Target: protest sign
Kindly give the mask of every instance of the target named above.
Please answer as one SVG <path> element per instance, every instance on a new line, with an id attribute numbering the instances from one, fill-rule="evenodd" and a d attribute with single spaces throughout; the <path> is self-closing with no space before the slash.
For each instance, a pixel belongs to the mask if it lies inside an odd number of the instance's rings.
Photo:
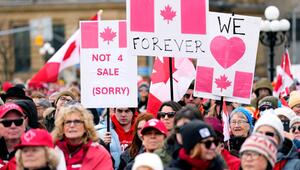
<path id="1" fill-rule="evenodd" d="M 222 13 L 211 12 L 209 13 L 208 32 L 208 36 L 209 50 L 206 55 L 197 61 L 195 91 L 194 93 L 196 96 L 215 99 L 220 99 L 220 96 L 225 96 L 227 101 L 230 101 L 242 103 L 250 103 L 250 99 L 252 88 L 258 42 L 260 29 L 260 18 L 240 15 L 234 15 Z"/>
<path id="2" fill-rule="evenodd" d="M 207 31 L 206 26 L 208 7 L 208 0 L 175 0 L 171 1 L 153 0 L 142 1 L 140 0 L 127 0 L 126 2 L 127 10 L 126 8 L 129 28 L 128 31 L 128 47 L 133 55 L 160 56 L 181 57 L 200 58 L 206 51 L 207 47 L 206 38 L 205 36 Z"/>
<path id="3" fill-rule="evenodd" d="M 128 56 L 127 45 L 127 40 L 126 21 L 119 21 L 80 21 L 81 42 L 80 57 L 81 77 L 81 101 L 84 106 L 89 107 L 137 107 L 137 56 Z"/>

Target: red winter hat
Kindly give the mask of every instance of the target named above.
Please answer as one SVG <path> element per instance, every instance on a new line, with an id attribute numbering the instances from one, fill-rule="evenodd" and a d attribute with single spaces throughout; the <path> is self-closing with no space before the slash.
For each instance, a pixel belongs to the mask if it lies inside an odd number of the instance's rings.
<path id="1" fill-rule="evenodd" d="M 5 103 L 4 105 L 0 106 L 0 118 L 4 117 L 9 111 L 15 110 L 19 112 L 22 116 L 26 116 L 25 115 L 23 112 L 22 108 L 16 104 L 12 103 Z"/>
<path id="2" fill-rule="evenodd" d="M 47 131 L 43 129 L 31 129 L 25 133 L 21 136 L 21 143 L 15 147 L 18 148 L 22 148 L 28 146 L 44 146 L 52 148 L 54 148 L 54 146 L 52 138 L 48 131 Z"/>
<path id="3" fill-rule="evenodd" d="M 166 136 L 167 136 L 168 131 L 165 126 L 163 122 L 157 119 L 151 119 L 147 121 L 143 128 L 141 132 L 142 135 L 144 135 L 144 134 L 147 129 L 152 129 L 150 128 L 154 129 L 152 128 L 156 129 Z"/>

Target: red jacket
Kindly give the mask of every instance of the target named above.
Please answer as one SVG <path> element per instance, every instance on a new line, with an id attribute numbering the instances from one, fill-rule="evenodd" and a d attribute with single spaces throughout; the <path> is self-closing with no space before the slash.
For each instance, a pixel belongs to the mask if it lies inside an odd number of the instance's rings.
<path id="1" fill-rule="evenodd" d="M 113 166 L 111 157 L 104 147 L 97 143 L 90 141 L 86 144 L 83 144 L 72 153 L 69 152 L 70 144 L 65 140 L 60 141 L 56 142 L 56 145 L 63 151 L 65 158 L 67 169 L 68 170 L 92 170 L 90 169 L 99 170 L 113 170 Z"/>
<path id="2" fill-rule="evenodd" d="M 231 155 L 229 151 L 225 149 L 223 149 L 221 153 L 221 154 L 227 165 L 229 169 L 230 170 L 239 170 L 240 164 L 240 159 L 232 155 Z"/>
<path id="3" fill-rule="evenodd" d="M 114 130 L 115 130 L 119 138 L 120 143 L 121 147 L 121 150 L 124 151 L 126 147 L 130 145 L 133 139 L 134 133 L 133 135 L 134 129 L 134 125 L 136 116 L 134 115 L 132 119 L 133 119 L 131 127 L 129 131 L 127 132 L 125 132 L 124 128 L 121 126 L 117 119 L 115 115 L 114 114 L 111 118 L 112 122 L 114 126 Z"/>
<path id="4" fill-rule="evenodd" d="M 4 164 L 1 164 L 4 162 L 1 160 L 0 159 L 0 170 L 16 170 L 16 161 L 15 157 L 11 159 L 8 163 Z M 3 165 L 5 166 L 2 166 Z M 2 161 L 2 163 L 1 162 Z"/>

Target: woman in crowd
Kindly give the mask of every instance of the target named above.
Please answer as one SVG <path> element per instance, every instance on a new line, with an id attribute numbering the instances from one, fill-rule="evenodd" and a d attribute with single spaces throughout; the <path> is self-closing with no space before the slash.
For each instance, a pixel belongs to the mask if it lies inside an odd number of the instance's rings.
<path id="1" fill-rule="evenodd" d="M 293 135 L 293 142 L 298 150 L 300 149 L 300 116 L 296 116 L 291 120 L 290 125 L 290 133 L 294 134 Z"/>
<path id="2" fill-rule="evenodd" d="M 53 141 L 51 136 L 46 130 L 42 129 L 31 129 L 25 133 L 21 137 L 21 143 L 16 146 L 17 151 L 15 155 L 15 159 L 13 159 L 8 163 L 6 167 L 3 167 L 3 169 L 12 170 L 26 170 L 24 169 L 33 170 L 65 170 L 66 168 L 64 158 L 62 154 L 60 155 L 55 151 Z"/>
<path id="3" fill-rule="evenodd" d="M 164 166 L 166 166 L 171 162 L 172 158 L 177 160 L 179 150 L 182 146 L 182 139 L 180 134 L 179 131 L 182 126 L 187 123 L 194 119 L 203 120 L 202 115 L 201 115 L 199 110 L 195 107 L 191 106 L 187 105 L 189 106 L 185 106 L 178 111 L 175 115 L 174 120 L 174 129 L 166 140 L 165 140 L 163 148 L 156 150 L 155 153 L 158 154 L 163 162 Z"/>
<path id="4" fill-rule="evenodd" d="M 128 165 L 131 161 L 135 160 L 134 159 L 138 154 L 143 152 L 142 139 L 141 131 L 148 120 L 152 119 L 154 118 L 153 114 L 149 113 L 142 113 L 137 117 L 136 122 L 134 129 L 134 136 L 131 144 L 121 155 L 119 168 L 117 169 L 122 170 L 126 167 L 127 163 Z"/>
<path id="5" fill-rule="evenodd" d="M 174 117 L 177 111 L 181 109 L 181 105 L 179 103 L 172 101 L 168 101 L 163 103 L 162 104 L 159 109 L 159 112 L 157 114 L 157 119 L 161 120 L 164 124 L 169 132 L 171 132 L 172 129 L 173 131 L 174 123 Z"/>
<path id="6" fill-rule="evenodd" d="M 261 134 L 255 133 L 257 134 L 253 134 L 249 137 L 246 140 L 243 144 L 240 150 L 241 164 L 241 170 L 272 170 L 275 164 L 276 160 L 277 149 L 276 146 L 275 141 L 271 138 L 267 136 Z"/>
<path id="7" fill-rule="evenodd" d="M 255 132 L 263 134 L 272 138 L 275 142 L 278 149 L 278 151 L 276 163 L 274 169 L 288 170 L 293 169 L 300 169 L 300 165 L 299 154 L 296 149 L 296 147 L 290 139 L 286 138 L 285 139 L 285 134 L 282 122 L 281 121 L 276 115 L 274 111 L 275 110 L 270 109 L 263 112 L 265 113 L 259 118 L 254 127 L 253 133 Z"/>
<path id="8" fill-rule="evenodd" d="M 150 120 L 146 122 L 146 123 L 141 131 L 143 144 L 144 149 L 143 149 L 142 153 L 146 152 L 151 153 L 152 153 L 156 150 L 162 148 L 163 144 L 168 132 L 163 122 L 157 119 L 150 119 Z M 134 163 L 134 160 L 127 165 L 125 169 L 127 170 L 131 170 Z"/>
<path id="9" fill-rule="evenodd" d="M 67 170 L 88 169 L 93 169 L 112 170 L 113 166 L 111 157 L 104 147 L 97 142 L 99 139 L 95 130 L 93 122 L 93 117 L 88 110 L 78 103 L 73 105 L 65 106 L 61 107 L 58 116 L 55 120 L 55 127 L 53 132 L 52 132 L 55 143 L 58 147 L 64 153 L 67 169 Z"/>
<path id="10" fill-rule="evenodd" d="M 218 142 L 216 134 L 213 130 L 212 127 L 208 125 L 202 121 L 198 120 L 194 120 L 184 125 L 180 130 L 180 134 L 182 135 L 183 144 L 183 148 L 180 149 L 179 154 L 179 160 L 173 162 L 167 169 L 174 169 L 191 170 L 195 169 L 216 170 L 222 170 L 226 169 L 226 165 L 224 161 L 221 156 L 216 153 L 216 149 L 218 145 L 219 141 Z"/>
<path id="11" fill-rule="evenodd" d="M 246 139 L 251 133 L 253 129 L 252 118 L 251 114 L 248 110 L 243 107 L 238 107 L 232 111 L 229 118 L 230 128 L 231 132 L 231 136 L 229 142 L 228 149 L 232 155 L 239 156 L 239 153 L 238 155 L 241 146 Z"/>

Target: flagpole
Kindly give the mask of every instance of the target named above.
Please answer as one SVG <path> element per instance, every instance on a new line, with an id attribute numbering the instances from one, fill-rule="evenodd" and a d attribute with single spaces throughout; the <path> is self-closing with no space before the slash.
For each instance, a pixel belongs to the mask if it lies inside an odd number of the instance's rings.
<path id="1" fill-rule="evenodd" d="M 223 105 L 224 99 L 223 95 L 222 97 L 221 95 L 221 99 L 220 104 L 221 102 L 219 113 L 217 117 L 218 117 L 218 119 L 222 120 L 222 111 L 223 107 L 224 103 Z"/>
<path id="2" fill-rule="evenodd" d="M 170 93 L 171 101 L 174 101 L 173 92 L 173 79 L 172 72 L 173 74 L 172 65 L 172 57 L 169 57 L 169 67 L 170 81 Z"/>

